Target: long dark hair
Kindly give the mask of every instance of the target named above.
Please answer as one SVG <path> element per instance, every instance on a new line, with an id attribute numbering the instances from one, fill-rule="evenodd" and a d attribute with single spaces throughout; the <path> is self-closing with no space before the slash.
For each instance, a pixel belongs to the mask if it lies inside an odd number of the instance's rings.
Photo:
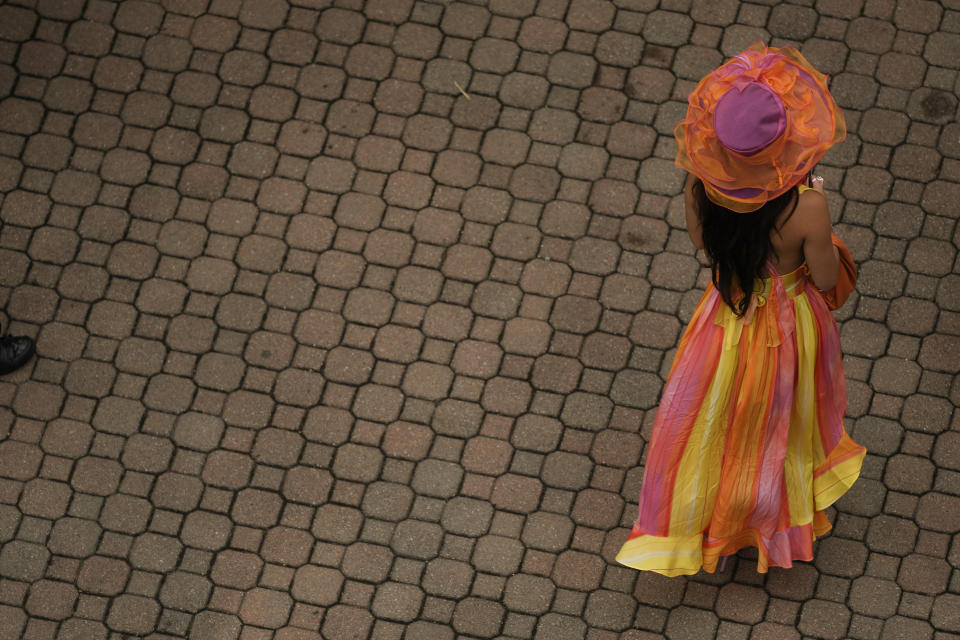
<path id="1" fill-rule="evenodd" d="M 782 214 L 790 207 L 790 212 L 784 222 L 791 216 L 796 206 L 798 191 L 795 187 L 764 204 L 759 210 L 749 213 L 738 213 L 716 204 L 707 197 L 702 181 L 697 179 L 692 187 L 702 231 L 702 238 L 711 269 L 712 281 L 725 303 L 741 318 L 746 312 L 752 295 L 752 284 L 755 279 L 766 277 L 766 262 L 776 254 L 770 234 L 779 230 L 777 223 Z"/>

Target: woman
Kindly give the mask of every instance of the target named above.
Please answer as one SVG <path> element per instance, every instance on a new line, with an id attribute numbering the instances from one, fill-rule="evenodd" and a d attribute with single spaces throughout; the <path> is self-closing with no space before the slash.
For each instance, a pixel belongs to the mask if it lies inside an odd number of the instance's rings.
<path id="1" fill-rule="evenodd" d="M 843 116 L 826 88 L 826 80 L 794 48 L 770 48 L 757 43 L 704 78 L 690 95 L 687 116 L 674 128 L 678 144 L 677 165 L 690 173 L 685 189 L 688 232 L 695 246 L 706 251 L 713 278 L 680 342 L 656 418 L 648 448 L 637 522 L 616 559 L 625 565 L 670 576 L 716 570 L 718 559 L 749 545 L 758 548 L 757 570 L 764 573 L 770 565 L 790 568 L 795 560 L 812 560 L 812 542 L 831 528 L 823 510 L 848 490 L 858 476 L 865 450 L 851 440 L 842 427 L 846 401 L 838 329 L 819 291 L 832 288 L 838 279 L 838 255 L 831 240 L 830 217 L 819 177 L 811 190 L 800 185 L 829 148 L 845 136 Z"/>

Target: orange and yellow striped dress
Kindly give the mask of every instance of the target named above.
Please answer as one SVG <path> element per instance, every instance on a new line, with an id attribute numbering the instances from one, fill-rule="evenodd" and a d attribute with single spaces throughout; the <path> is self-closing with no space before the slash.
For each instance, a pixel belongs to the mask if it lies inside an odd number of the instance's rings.
<path id="1" fill-rule="evenodd" d="M 808 281 L 805 266 L 791 273 L 758 281 L 752 307 L 742 320 L 735 315 L 712 286 L 707 289 L 682 337 L 662 397 L 648 449 L 636 523 L 616 559 L 626 566 L 673 576 L 716 570 L 718 558 L 750 545 L 758 548 L 757 571 L 766 573 L 768 566 L 790 567 L 795 560 L 812 560 L 812 541 L 832 527 L 822 511 L 850 488 L 859 474 L 865 450 L 850 439 L 843 427 L 846 397 L 838 328 L 821 296 Z"/>

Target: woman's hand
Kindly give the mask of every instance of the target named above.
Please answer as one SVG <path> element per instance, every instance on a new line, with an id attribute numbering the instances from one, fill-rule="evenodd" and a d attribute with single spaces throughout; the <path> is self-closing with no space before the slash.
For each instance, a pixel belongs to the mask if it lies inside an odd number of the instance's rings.
<path id="1" fill-rule="evenodd" d="M 810 180 L 810 187 L 822 194 L 824 194 L 824 180 L 822 176 L 816 175 L 811 175 Z"/>

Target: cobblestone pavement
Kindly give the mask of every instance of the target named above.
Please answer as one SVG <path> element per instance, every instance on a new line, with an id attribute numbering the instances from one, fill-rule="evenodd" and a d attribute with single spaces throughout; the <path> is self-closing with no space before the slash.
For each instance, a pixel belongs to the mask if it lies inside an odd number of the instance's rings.
<path id="1" fill-rule="evenodd" d="M 0 639 L 449 640 L 459 637 L 564 640 L 960 639 L 960 227 L 960 125 L 956 124 L 960 35 L 959 0 L 799 0 L 795 3 L 673 0 L 161 0 L 0 0 L 0 297 L 11 332 L 36 336 L 39 356 L 26 369 L 0 380 Z M 674 344 L 707 280 L 685 232 L 671 129 L 696 78 L 756 40 L 797 45 L 831 80 L 851 133 L 822 163 L 838 230 L 861 265 L 860 292 L 839 313 L 849 385 L 848 428 L 869 450 L 862 479 L 831 511 L 835 532 L 818 543 L 815 562 L 758 576 L 746 551 L 721 574 L 669 580 L 620 567 L 611 561 L 634 518 L 644 443 Z"/>

